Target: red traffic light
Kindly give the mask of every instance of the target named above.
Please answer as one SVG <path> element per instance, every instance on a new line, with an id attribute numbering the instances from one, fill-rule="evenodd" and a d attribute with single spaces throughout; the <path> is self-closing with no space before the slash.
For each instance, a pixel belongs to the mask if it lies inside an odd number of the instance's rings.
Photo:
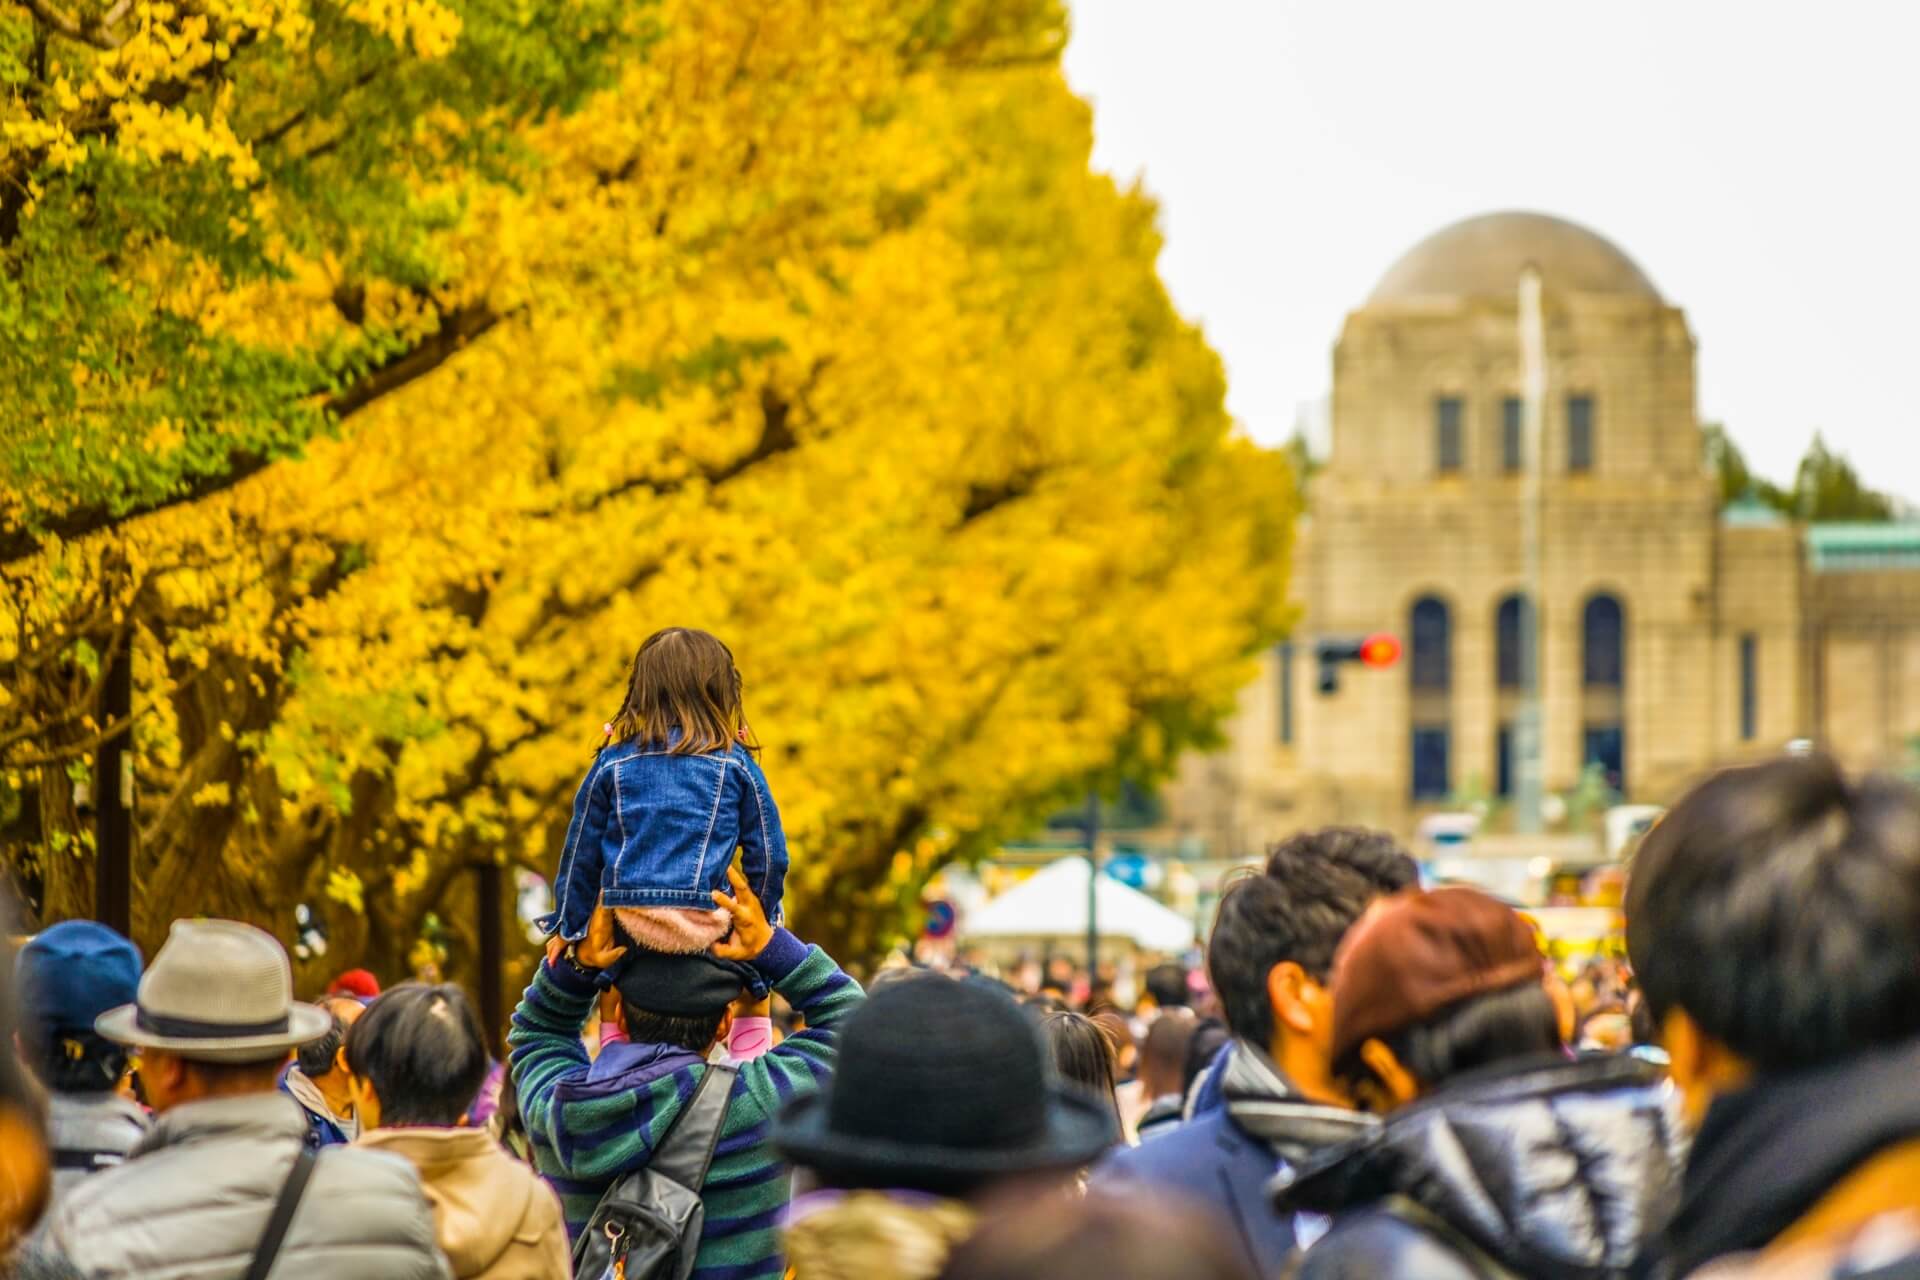
<path id="1" fill-rule="evenodd" d="M 1400 656 L 1401 646 L 1396 637 L 1387 633 L 1375 633 L 1367 637 L 1360 646 L 1359 660 L 1365 665 L 1375 668 L 1384 668 L 1392 666 Z"/>

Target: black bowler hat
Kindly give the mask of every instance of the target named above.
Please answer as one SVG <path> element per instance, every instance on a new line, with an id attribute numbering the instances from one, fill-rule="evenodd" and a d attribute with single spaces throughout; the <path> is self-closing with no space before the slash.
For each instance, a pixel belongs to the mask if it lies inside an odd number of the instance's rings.
<path id="1" fill-rule="evenodd" d="M 1036 1027 L 1008 995 L 978 984 L 927 978 L 888 986 L 875 994 L 849 1019 L 840 1038 L 835 1074 L 822 1092 L 791 1101 L 776 1120 L 772 1141 L 785 1157 L 835 1185 L 920 1190 L 959 1195 L 998 1177 L 1037 1171 L 1074 1168 L 1090 1163 L 1119 1139 L 1110 1110 L 1095 1099 L 1050 1079 Z"/>

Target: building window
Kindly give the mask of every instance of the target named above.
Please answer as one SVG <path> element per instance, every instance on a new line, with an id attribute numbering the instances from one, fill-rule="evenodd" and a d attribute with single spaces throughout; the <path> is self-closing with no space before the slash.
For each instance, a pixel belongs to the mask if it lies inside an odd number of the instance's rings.
<path id="1" fill-rule="evenodd" d="M 1625 714 L 1624 679 L 1624 610 L 1618 598 L 1608 594 L 1597 594 L 1588 600 L 1582 613 L 1582 672 L 1584 691 L 1583 764 L 1598 767 L 1610 788 L 1624 794 L 1624 724 Z"/>
<path id="2" fill-rule="evenodd" d="M 1740 637 L 1740 736 L 1743 741 L 1753 741 L 1757 735 L 1757 635 L 1747 632 Z"/>
<path id="3" fill-rule="evenodd" d="M 1583 684 L 1590 688 L 1621 688 L 1624 682 L 1624 632 L 1622 607 L 1615 597 L 1603 594 L 1591 598 L 1586 604 L 1583 616 Z"/>
<path id="4" fill-rule="evenodd" d="M 1520 471 L 1524 465 L 1523 404 L 1521 398 L 1509 396 L 1503 400 L 1501 421 L 1502 463 L 1505 471 L 1512 473 Z"/>
<path id="5" fill-rule="evenodd" d="M 1568 470 L 1576 472 L 1592 471 L 1594 452 L 1593 425 L 1593 398 L 1585 395 L 1570 396 L 1567 402 L 1568 434 Z"/>
<path id="6" fill-rule="evenodd" d="M 1503 799 L 1513 794 L 1513 747 L 1514 727 L 1509 723 L 1501 723 L 1497 729 L 1496 748 L 1495 794 Z"/>
<path id="7" fill-rule="evenodd" d="M 1450 794 L 1449 775 L 1449 728 L 1443 726 L 1414 726 L 1411 737 L 1412 797 L 1416 800 L 1442 800 Z"/>
<path id="8" fill-rule="evenodd" d="M 1443 473 L 1459 472 L 1463 464 L 1463 444 L 1462 429 L 1463 401 L 1456 397 L 1440 397 L 1435 402 L 1436 450 L 1437 470 Z"/>
<path id="9" fill-rule="evenodd" d="M 1584 763 L 1589 766 L 1598 766 L 1607 784 L 1614 792 L 1624 794 L 1624 732 L 1619 724 L 1587 725 L 1584 730 Z"/>
<path id="10" fill-rule="evenodd" d="M 1521 690 L 1527 683 L 1523 625 L 1527 620 L 1527 602 L 1525 597 L 1515 593 L 1502 599 L 1496 609 L 1496 685 L 1501 690 Z"/>
<path id="11" fill-rule="evenodd" d="M 1278 687 L 1277 718 L 1277 738 L 1280 745 L 1287 746 L 1292 744 L 1294 739 L 1294 646 L 1290 640 L 1278 644 L 1276 651 L 1276 664 Z"/>
<path id="12" fill-rule="evenodd" d="M 1424 597 L 1414 603 L 1411 613 L 1409 632 L 1411 637 L 1411 681 L 1413 689 L 1424 691 L 1443 691 L 1450 688 L 1450 616 L 1446 603 L 1432 597 Z"/>

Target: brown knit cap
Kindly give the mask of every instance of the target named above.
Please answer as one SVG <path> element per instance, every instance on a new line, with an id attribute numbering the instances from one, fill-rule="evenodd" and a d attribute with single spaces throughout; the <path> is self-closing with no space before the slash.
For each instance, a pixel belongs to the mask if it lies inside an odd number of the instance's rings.
<path id="1" fill-rule="evenodd" d="M 1381 900 L 1351 929 L 1337 953 L 1332 978 L 1334 1017 L 1332 1052 L 1336 1062 L 1361 1043 L 1422 1022 L 1461 999 L 1542 980 L 1542 959 L 1532 927 L 1515 911 L 1483 893 L 1469 888 L 1449 887 L 1426 892 L 1412 891 Z"/>

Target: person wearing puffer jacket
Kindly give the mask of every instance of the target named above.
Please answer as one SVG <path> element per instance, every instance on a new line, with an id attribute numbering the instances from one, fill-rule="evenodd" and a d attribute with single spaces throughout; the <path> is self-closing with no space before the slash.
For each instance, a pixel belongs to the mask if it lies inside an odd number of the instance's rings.
<path id="1" fill-rule="evenodd" d="M 58 1207 L 39 1246 L 92 1280 L 234 1280 L 245 1275 L 305 1148 L 307 1124 L 298 1105 L 276 1088 L 279 1072 L 291 1049 L 328 1031 L 326 1012 L 294 1001 L 286 952 L 270 934 L 237 921 L 175 921 L 170 936 L 139 984 L 137 1001 L 100 1015 L 95 1026 L 102 1036 L 140 1050 L 142 1081 L 160 1118 L 123 1164 L 88 1177 Z M 276 1280 L 305 1280 L 349 1276 L 362 1280 L 445 1280 L 451 1274 L 435 1239 L 432 1213 L 412 1166 L 398 1156 L 335 1145 L 316 1156 L 270 1271 Z"/>
<path id="2" fill-rule="evenodd" d="M 1272 1187 L 1281 1206 L 1332 1215 L 1332 1228 L 1295 1263 L 1291 1274 L 1302 1280 L 1607 1280 L 1631 1274 L 1677 1191 L 1685 1147 L 1676 1101 L 1653 1067 L 1630 1057 L 1569 1060 L 1562 1045 L 1532 928 L 1510 908 L 1472 889 L 1446 888 L 1387 899 L 1351 930 L 1335 962 L 1332 1054 L 1336 1076 L 1365 1108 L 1385 1117 L 1378 1130 L 1278 1173 Z"/>
<path id="3" fill-rule="evenodd" d="M 348 1031 L 344 1048 L 349 1090 L 363 1129 L 358 1146 L 398 1154 L 415 1166 L 434 1210 L 438 1240 L 459 1280 L 568 1280 L 573 1270 L 559 1198 L 533 1170 L 509 1155 L 485 1128 L 460 1127 L 490 1069 L 482 1025 L 459 986 L 407 983 L 388 989 Z"/>

